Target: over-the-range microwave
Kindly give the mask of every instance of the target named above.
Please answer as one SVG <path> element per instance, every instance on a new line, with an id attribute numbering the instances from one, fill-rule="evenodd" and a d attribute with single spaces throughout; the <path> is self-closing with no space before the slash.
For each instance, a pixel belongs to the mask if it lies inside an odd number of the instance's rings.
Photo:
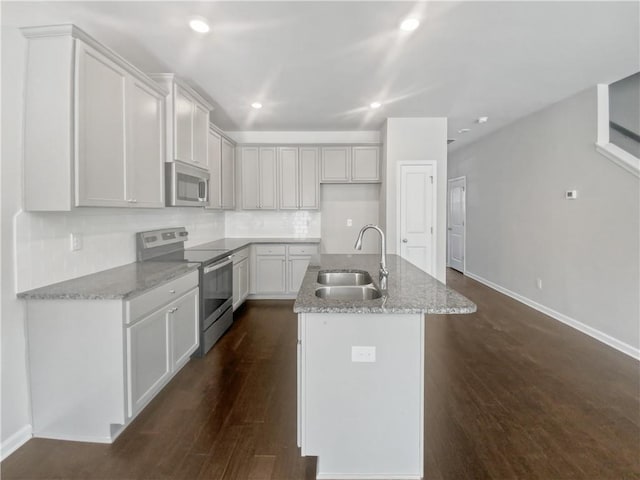
<path id="1" fill-rule="evenodd" d="M 207 206 L 209 203 L 208 193 L 209 173 L 205 170 L 175 161 L 165 163 L 166 199 L 166 205 L 171 206 Z"/>

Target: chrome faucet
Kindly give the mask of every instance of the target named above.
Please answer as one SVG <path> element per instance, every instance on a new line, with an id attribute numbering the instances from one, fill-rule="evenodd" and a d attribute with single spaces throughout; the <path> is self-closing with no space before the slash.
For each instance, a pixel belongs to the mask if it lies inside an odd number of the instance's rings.
<path id="1" fill-rule="evenodd" d="M 379 226 L 372 224 L 367 224 L 360 231 L 354 247 L 357 251 L 362 249 L 362 241 L 365 230 L 374 229 L 380 234 L 381 242 L 381 255 L 379 275 L 380 287 L 381 290 L 387 290 L 387 281 L 389 274 L 389 272 L 386 267 L 386 244 L 384 232 L 382 230 Z"/>

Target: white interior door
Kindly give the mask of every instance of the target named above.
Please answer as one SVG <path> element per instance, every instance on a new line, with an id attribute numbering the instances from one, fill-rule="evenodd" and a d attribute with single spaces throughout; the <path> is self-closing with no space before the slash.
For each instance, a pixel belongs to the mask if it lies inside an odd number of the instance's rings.
<path id="1" fill-rule="evenodd" d="M 434 260 L 433 255 L 435 250 L 434 239 L 434 208 L 435 204 L 434 191 L 434 180 L 435 174 L 433 165 L 400 165 L 400 177 L 401 181 L 400 190 L 400 252 L 401 256 L 429 274 L 434 275 Z"/>
<path id="2" fill-rule="evenodd" d="M 466 206 L 466 176 L 448 180 L 448 225 L 447 238 L 448 266 L 461 272 L 464 272 L 465 268 L 464 260 L 465 256 L 465 228 Z"/>

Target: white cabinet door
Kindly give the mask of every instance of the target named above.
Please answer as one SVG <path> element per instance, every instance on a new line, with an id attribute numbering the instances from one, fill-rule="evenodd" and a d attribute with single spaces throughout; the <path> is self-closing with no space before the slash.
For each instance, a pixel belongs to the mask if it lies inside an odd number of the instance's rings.
<path id="1" fill-rule="evenodd" d="M 285 266 L 286 260 L 286 256 L 273 255 L 275 256 L 256 256 L 256 293 L 261 294 L 278 294 L 286 292 L 286 271 Z"/>
<path id="2" fill-rule="evenodd" d="M 208 162 L 210 175 L 209 186 L 209 204 L 207 208 L 212 209 L 218 209 L 222 208 L 222 170 L 221 166 L 222 160 L 222 138 L 218 133 L 212 130 L 209 130 L 208 135 Z"/>
<path id="3" fill-rule="evenodd" d="M 311 258 L 310 256 L 290 256 L 288 262 L 288 285 L 287 289 L 289 293 L 297 293 L 299 289 Z"/>
<path id="4" fill-rule="evenodd" d="M 259 194 L 260 192 L 259 205 L 260 209 L 277 209 L 277 172 L 276 149 L 273 147 L 261 147 L 259 150 Z"/>
<path id="5" fill-rule="evenodd" d="M 193 163 L 202 168 L 208 168 L 208 158 L 207 149 L 209 126 L 209 111 L 199 104 L 194 102 L 193 117 L 193 130 L 192 135 Z"/>
<path id="6" fill-rule="evenodd" d="M 114 63 L 90 47 L 77 41 L 77 76 L 76 105 L 77 109 L 76 134 L 77 141 L 76 160 L 76 206 L 128 206 L 126 195 L 126 169 L 125 134 L 126 122 L 125 92 L 128 79 L 126 72 Z"/>
<path id="7" fill-rule="evenodd" d="M 259 209 L 259 203 L 260 199 L 259 190 L 259 177 L 260 173 L 259 164 L 259 149 L 256 147 L 243 147 L 241 150 L 241 175 L 242 197 L 242 209 Z"/>
<path id="8" fill-rule="evenodd" d="M 299 184 L 299 173 L 298 148 L 294 147 L 280 147 L 278 150 L 279 166 L 279 209 L 297 209 L 300 207 Z"/>
<path id="9" fill-rule="evenodd" d="M 128 93 L 128 100 L 127 179 L 127 200 L 133 207 L 151 207 L 160 208 L 164 207 L 164 129 L 164 98 L 156 92 L 141 82 L 135 79 L 130 80 Z"/>
<path id="10" fill-rule="evenodd" d="M 374 183 L 380 181 L 379 162 L 379 151 L 378 147 L 360 146 L 354 146 L 352 152 L 351 181 L 353 182 Z"/>
<path id="11" fill-rule="evenodd" d="M 171 344 L 171 371 L 176 371 L 189 360 L 191 354 L 198 348 L 199 342 L 199 292 L 197 287 L 172 303 L 167 307 L 169 321 Z"/>
<path id="12" fill-rule="evenodd" d="M 250 283 L 249 260 L 250 259 L 246 258 L 240 262 L 239 267 L 239 301 L 241 305 L 249 294 Z"/>
<path id="13" fill-rule="evenodd" d="M 345 146 L 343 147 L 322 147 L 321 152 L 321 182 L 328 183 L 345 183 L 350 181 L 350 173 L 351 147 Z"/>
<path id="14" fill-rule="evenodd" d="M 188 94 L 179 86 L 175 84 L 174 103 L 174 137 L 173 145 L 174 147 L 173 158 L 185 162 L 192 163 L 193 156 L 192 143 L 194 108 L 194 102 Z"/>
<path id="15" fill-rule="evenodd" d="M 301 147 L 299 150 L 299 208 L 304 209 L 319 209 L 319 180 L 318 176 L 319 166 L 319 152 L 317 148 L 309 147 Z"/>
<path id="16" fill-rule="evenodd" d="M 128 409 L 129 416 L 135 415 L 155 394 L 162 386 L 170 374 L 169 341 L 167 323 L 167 309 L 161 309 L 139 321 L 127 329 L 127 358 L 129 402 Z"/>
<path id="17" fill-rule="evenodd" d="M 223 209 L 235 209 L 235 149 L 233 144 L 224 138 L 222 140 L 222 150 L 221 169 L 222 185 L 221 183 L 222 197 L 221 204 Z"/>

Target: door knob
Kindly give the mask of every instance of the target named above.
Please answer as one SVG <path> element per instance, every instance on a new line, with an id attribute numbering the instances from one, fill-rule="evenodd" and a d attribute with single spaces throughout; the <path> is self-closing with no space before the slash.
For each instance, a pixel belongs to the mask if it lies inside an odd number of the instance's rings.
<path id="1" fill-rule="evenodd" d="M 452 229 L 452 227 L 448 227 L 448 230 L 451 231 Z"/>
<path id="2" fill-rule="evenodd" d="M 408 239 L 405 238 L 403 239 L 402 240 L 403 243 L 408 243 Z"/>

